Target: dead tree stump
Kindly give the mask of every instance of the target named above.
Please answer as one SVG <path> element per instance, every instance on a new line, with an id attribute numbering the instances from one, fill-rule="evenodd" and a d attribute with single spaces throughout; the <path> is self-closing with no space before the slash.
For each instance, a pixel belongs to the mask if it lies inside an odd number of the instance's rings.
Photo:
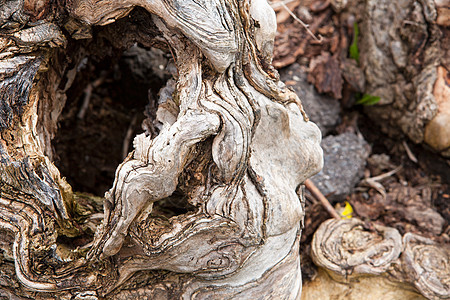
<path id="1" fill-rule="evenodd" d="M 281 82 L 271 64 L 274 34 L 276 29 L 275 16 L 265 0 L 109 1 L 80 0 L 62 1 L 32 1 L 15 0 L 0 3 L 0 265 L 0 295 L 13 298 L 110 299 L 148 298 L 153 299 L 208 298 L 253 299 L 258 298 L 297 299 L 301 291 L 299 240 L 303 215 L 302 183 L 322 167 L 321 134 L 316 125 L 309 122 L 298 97 Z M 158 134 L 143 133 L 135 137 L 133 150 L 117 168 L 113 187 L 105 194 L 103 220 L 92 239 L 84 238 L 88 228 L 95 228 L 95 198 L 77 196 L 53 162 L 52 140 L 58 130 L 58 119 L 67 99 L 67 92 L 76 77 L 78 68 L 91 56 L 112 50 L 123 51 L 135 43 L 172 53 L 177 70 L 171 96 L 161 101 L 155 119 L 163 126 Z M 166 219 L 153 211 L 153 205 L 170 197 L 183 198 L 195 209 Z M 102 30 L 103 42 L 96 48 L 89 45 L 100 26 L 118 22 L 114 30 Z M 84 242 L 77 247 L 67 246 L 74 238 Z"/>

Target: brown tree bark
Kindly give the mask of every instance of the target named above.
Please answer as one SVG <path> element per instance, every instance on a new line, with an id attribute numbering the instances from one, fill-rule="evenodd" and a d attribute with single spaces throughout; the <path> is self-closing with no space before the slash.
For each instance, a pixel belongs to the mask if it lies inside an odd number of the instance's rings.
<path id="1" fill-rule="evenodd" d="M 224 0 L 204 1 L 100 1 L 82 0 L 60 1 L 31 1 L 16 0 L 0 3 L 0 159 L 0 295 L 12 298 L 110 299 L 147 298 L 151 299 L 206 298 L 254 299 L 258 298 L 295 299 L 300 296 L 299 238 L 303 213 L 302 183 L 321 168 L 320 131 L 308 119 L 297 96 L 281 82 L 271 64 L 275 22 L 274 13 L 265 1 Z M 158 47 L 172 53 L 177 66 L 176 84 L 171 98 L 158 107 L 157 120 L 164 125 L 158 135 L 139 134 L 134 138 L 134 149 L 117 168 L 113 187 L 105 194 L 103 220 L 92 239 L 86 238 L 88 229 L 95 227 L 95 198 L 77 196 L 53 163 L 52 140 L 57 132 L 59 116 L 83 58 L 103 52 L 124 50 L 137 42 L 147 47 Z M 176 189 L 194 207 L 193 211 L 164 219 L 153 211 L 153 204 L 174 195 Z M 99 26 L 116 22 L 117 27 L 102 30 L 102 36 L 110 43 L 91 43 Z M 72 249 L 63 241 L 83 237 L 83 245 Z"/>
<path id="2" fill-rule="evenodd" d="M 448 34 L 448 24 L 443 20 L 448 19 L 448 4 L 441 1 L 426 0 L 422 1 L 411 0 L 393 1 L 368 1 L 364 2 L 362 13 L 366 16 L 361 23 L 361 35 L 359 43 L 361 56 L 360 63 L 365 75 L 365 94 L 377 96 L 381 99 L 376 105 L 367 107 L 366 112 L 380 127 L 382 131 L 392 136 L 405 136 L 415 143 L 427 144 L 432 149 L 446 157 L 450 157 L 450 97 L 450 88 L 444 82 L 448 76 L 449 66 L 449 55 L 447 38 Z"/>

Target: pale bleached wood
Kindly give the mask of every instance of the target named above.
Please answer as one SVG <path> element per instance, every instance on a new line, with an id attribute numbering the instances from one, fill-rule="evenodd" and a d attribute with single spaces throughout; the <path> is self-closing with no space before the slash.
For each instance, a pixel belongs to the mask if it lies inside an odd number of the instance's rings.
<path id="1" fill-rule="evenodd" d="M 15 133 L 20 137 L 28 137 L 26 145 L 18 144 L 18 139 L 2 139 L 2 168 L 7 171 L 1 180 L 0 229 L 8 234 L 0 246 L 8 253 L 6 266 L 15 269 L 15 275 L 10 274 L 17 289 L 4 291 L 23 297 L 48 298 L 51 292 L 61 298 L 92 299 L 100 298 L 203 299 L 214 298 L 253 299 L 257 298 L 294 299 L 299 297 L 301 289 L 299 247 L 300 225 L 304 215 L 303 198 L 296 193 L 306 179 L 319 171 L 322 166 L 321 134 L 316 125 L 309 121 L 297 96 L 285 87 L 270 64 L 276 25 L 274 13 L 265 1 L 105 1 L 76 0 L 67 2 L 66 10 L 72 19 L 66 26 L 70 32 L 110 23 L 126 15 L 137 5 L 151 13 L 156 39 L 165 40 L 172 50 L 178 71 L 174 93 L 156 113 L 163 127 L 156 137 L 140 134 L 134 138 L 134 151 L 118 166 L 113 187 L 105 196 L 104 219 L 91 243 L 78 250 L 68 250 L 58 243 L 56 235 L 76 235 L 79 228 L 71 218 L 73 199 L 72 191 L 51 162 L 51 141 L 59 113 L 65 102 L 64 94 L 73 77 L 61 91 L 59 82 L 66 71 L 64 65 L 31 73 L 27 81 L 36 83 L 21 114 L 15 113 L 2 134 Z M 8 37 L 15 41 L 16 47 L 5 48 L 14 60 L 27 51 L 48 51 L 52 47 L 65 47 L 64 33 L 49 19 L 29 28 L 17 27 Z M 154 214 L 152 207 L 155 202 L 171 196 L 176 189 L 183 191 L 188 202 L 195 206 L 194 211 L 167 219 Z M 43 196 L 31 195 L 21 182 L 43 189 Z M 182 179 L 190 172 L 196 174 L 199 179 L 190 183 Z M 53 80 L 53 85 L 45 87 L 43 79 Z M 19 170 L 31 174 L 19 177 Z M 22 169 L 15 167 L 20 161 L 24 164 Z M 90 37 L 78 33 L 77 38 Z M 13 178 L 18 184 L 9 184 Z"/>
<path id="2" fill-rule="evenodd" d="M 324 222 L 315 233 L 312 244 L 312 249 L 311 253 L 314 261 L 317 265 L 333 272 L 343 278 L 365 275 L 378 275 L 387 272 L 392 262 L 399 258 L 402 247 L 401 235 L 396 229 L 375 224 L 366 224 L 362 221 L 356 218 L 349 219 L 331 219 Z"/>
<path id="3" fill-rule="evenodd" d="M 419 293 L 428 299 L 445 299 L 450 298 L 450 288 L 448 281 L 450 252 L 448 245 L 440 245 L 427 238 L 411 233 L 407 233 L 402 237 L 396 229 L 368 222 L 364 222 L 356 218 L 342 220 L 332 219 L 323 222 L 314 235 L 311 251 L 312 257 L 316 265 L 329 273 L 339 284 L 332 284 L 331 288 L 311 293 L 316 296 L 320 295 L 324 297 L 334 293 L 333 288 L 342 290 L 353 289 L 352 293 L 354 297 L 365 290 L 378 289 L 377 285 L 389 283 L 391 287 L 381 287 L 385 290 L 387 299 L 398 299 L 403 293 L 405 297 L 416 298 L 415 293 Z M 328 277 L 321 274 L 321 278 L 313 281 L 308 287 L 322 285 L 324 281 L 329 281 Z M 380 292 L 374 291 L 366 298 L 373 299 Z M 303 300 L 311 297 L 303 296 Z M 392 292 L 398 289 L 398 293 Z"/>
<path id="4" fill-rule="evenodd" d="M 404 249 L 401 257 L 407 274 L 408 278 L 423 295 L 429 299 L 450 299 L 450 284 L 449 280 L 450 268 L 450 250 L 449 245 L 440 245 L 427 238 L 411 233 L 406 233 L 403 238 Z"/>

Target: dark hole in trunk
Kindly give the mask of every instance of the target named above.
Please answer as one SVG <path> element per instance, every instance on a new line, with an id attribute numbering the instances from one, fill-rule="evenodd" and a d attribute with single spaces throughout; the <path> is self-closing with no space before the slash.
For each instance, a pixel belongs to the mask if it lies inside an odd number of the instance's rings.
<path id="1" fill-rule="evenodd" d="M 170 76 L 165 70 L 170 56 L 157 49 L 146 49 L 135 45 L 116 58 L 108 57 L 98 61 L 90 57 L 85 57 L 72 87 L 68 90 L 66 105 L 60 117 L 58 133 L 53 143 L 55 151 L 55 163 L 75 191 L 87 192 L 101 197 L 112 186 L 116 168 L 123 160 L 125 155 L 132 151 L 132 142 L 135 135 L 144 132 L 141 125 L 144 119 L 149 116 L 156 107 L 157 93 Z"/>

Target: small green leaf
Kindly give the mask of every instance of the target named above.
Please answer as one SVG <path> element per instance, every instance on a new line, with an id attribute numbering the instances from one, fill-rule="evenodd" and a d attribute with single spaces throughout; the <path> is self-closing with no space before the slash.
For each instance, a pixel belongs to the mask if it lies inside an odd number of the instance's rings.
<path id="1" fill-rule="evenodd" d="M 352 43 L 349 48 L 349 57 L 356 60 L 359 64 L 359 51 L 358 44 L 359 28 L 357 23 L 355 21 L 354 26 L 353 40 Z"/>
<path id="2" fill-rule="evenodd" d="M 379 96 L 373 96 L 368 94 L 364 94 L 360 99 L 356 101 L 356 104 L 364 105 L 365 106 L 369 106 L 377 104 L 381 99 Z"/>

